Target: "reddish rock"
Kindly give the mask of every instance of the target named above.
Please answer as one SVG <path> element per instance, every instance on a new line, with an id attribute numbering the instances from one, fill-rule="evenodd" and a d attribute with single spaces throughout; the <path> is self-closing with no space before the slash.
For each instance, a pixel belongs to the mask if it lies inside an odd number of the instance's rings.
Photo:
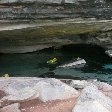
<path id="1" fill-rule="evenodd" d="M 2 101 L 1 99 L 0 103 L 1 103 L 0 107 L 4 107 L 15 103 L 19 103 L 19 102 L 8 100 L 6 100 Z"/>
<path id="2" fill-rule="evenodd" d="M 106 83 L 102 82 L 95 82 L 97 83 L 93 83 L 99 88 L 97 89 L 104 91 L 102 92 L 107 92 L 112 91 L 112 86 Z"/>
<path id="3" fill-rule="evenodd" d="M 37 100 L 33 100 L 22 103 L 20 103 L 21 107 L 20 105 L 21 112 L 72 112 L 72 110 L 75 104 L 76 100 L 76 98 L 69 98 L 71 99 L 63 100 L 57 100 L 53 101 L 43 102 L 39 100 L 35 99 Z"/>
<path id="4" fill-rule="evenodd" d="M 6 97 L 6 93 L 4 91 L 0 90 L 0 99 L 4 97 L 5 95 Z"/>
<path id="5" fill-rule="evenodd" d="M 107 96 L 112 100 L 112 91 L 108 92 L 102 92 Z"/>

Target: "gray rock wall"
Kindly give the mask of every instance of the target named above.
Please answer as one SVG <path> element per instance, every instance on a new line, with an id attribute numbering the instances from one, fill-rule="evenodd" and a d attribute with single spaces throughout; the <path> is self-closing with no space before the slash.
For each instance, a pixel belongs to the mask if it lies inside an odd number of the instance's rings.
<path id="1" fill-rule="evenodd" d="M 0 18 L 1 20 L 6 19 L 30 19 L 47 18 L 74 18 L 79 17 L 88 18 L 92 17 L 104 19 L 106 18 L 110 19 L 112 15 L 111 11 L 112 9 L 112 2 L 105 2 L 105 0 L 1 0 L 0 3 Z"/>
<path id="2" fill-rule="evenodd" d="M 111 37 L 112 33 L 111 28 L 112 30 L 112 22 L 107 20 L 111 20 L 112 16 L 112 1 L 106 0 L 0 0 L 0 27 L 0 40 L 0 52 L 5 53 L 21 53 L 30 52 L 34 51 L 39 50 L 53 46 L 57 47 L 67 44 L 75 44 L 86 43 L 86 44 L 90 43 L 100 45 L 106 49 L 112 49 L 112 39 Z M 85 39 L 82 39 L 84 35 Z M 75 38 L 75 37 L 79 37 L 80 38 Z M 78 35 L 80 36 L 75 36 Z"/>

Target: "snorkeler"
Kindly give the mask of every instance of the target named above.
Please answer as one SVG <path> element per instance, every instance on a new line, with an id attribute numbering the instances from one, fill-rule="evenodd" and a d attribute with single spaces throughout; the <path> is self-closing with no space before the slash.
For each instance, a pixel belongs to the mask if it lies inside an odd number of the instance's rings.
<path id="1" fill-rule="evenodd" d="M 48 64 L 53 64 L 57 63 L 57 58 L 53 58 L 53 59 L 47 61 Z"/>

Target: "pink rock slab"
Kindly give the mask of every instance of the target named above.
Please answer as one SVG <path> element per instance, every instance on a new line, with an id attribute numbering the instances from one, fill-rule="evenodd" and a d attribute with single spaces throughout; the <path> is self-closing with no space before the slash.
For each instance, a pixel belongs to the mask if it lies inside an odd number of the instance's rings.
<path id="1" fill-rule="evenodd" d="M 20 108 L 21 112 L 72 112 L 72 110 L 75 104 L 76 100 L 76 98 L 69 98 L 71 99 L 63 100 L 57 100 L 53 101 L 43 102 L 39 100 L 37 100 L 37 99 L 25 102 L 21 102 L 20 104 Z"/>

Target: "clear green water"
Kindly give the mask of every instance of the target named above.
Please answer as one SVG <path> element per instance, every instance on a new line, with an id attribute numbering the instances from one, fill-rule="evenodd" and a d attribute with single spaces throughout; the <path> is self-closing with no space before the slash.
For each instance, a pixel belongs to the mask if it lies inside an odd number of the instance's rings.
<path id="1" fill-rule="evenodd" d="M 15 76 L 19 77 L 24 76 L 29 77 L 49 77 L 64 78 L 83 79 L 96 79 L 107 82 L 111 84 L 112 84 L 112 58 L 108 57 L 104 52 L 104 49 L 101 48 L 97 46 L 83 45 L 76 45 L 74 46 L 70 46 L 64 47 L 58 50 L 51 49 L 47 49 L 42 51 L 32 53 L 22 54 L 0 54 L 0 76 L 1 76 L 6 73 L 10 74 L 10 76 Z M 68 69 L 62 68 L 57 68 L 57 66 L 70 61 L 75 58 L 78 58 L 76 57 L 80 57 L 85 59 L 87 63 L 83 68 L 66 68 Z M 58 63 L 55 65 L 49 65 L 45 62 L 48 60 L 55 57 L 58 59 Z"/>

